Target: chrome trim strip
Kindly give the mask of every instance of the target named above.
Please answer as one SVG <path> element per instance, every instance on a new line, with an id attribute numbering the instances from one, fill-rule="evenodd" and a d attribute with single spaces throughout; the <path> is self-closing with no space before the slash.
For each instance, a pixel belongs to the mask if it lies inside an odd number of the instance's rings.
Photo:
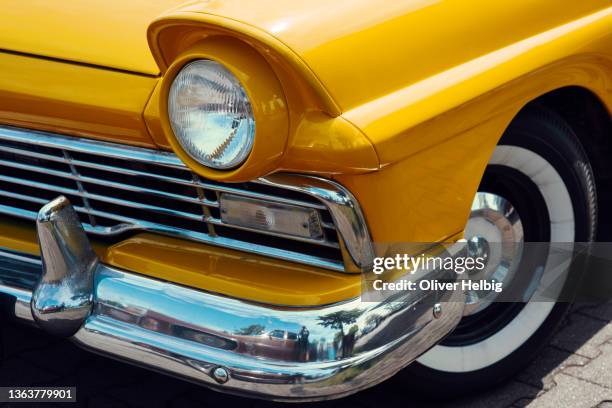
<path id="1" fill-rule="evenodd" d="M 204 242 L 220 241 L 216 245 L 242 250 L 248 250 L 261 255 L 271 255 L 273 250 L 273 256 L 287 260 L 296 260 L 296 253 L 279 249 L 274 249 L 263 252 L 256 249 L 257 244 L 246 243 L 248 247 L 223 243 L 224 237 L 215 237 L 186 230 L 179 233 L 176 229 L 162 226 L 142 220 L 118 216 L 114 214 L 85 208 L 78 206 L 73 207 L 78 212 L 115 220 L 123 223 L 112 227 L 93 226 L 89 224 L 82 225 L 87 232 L 99 233 L 103 232 L 106 235 L 113 235 L 132 230 L 153 230 L 181 238 L 187 238 Z M 0 213 L 8 213 L 17 217 L 27 219 L 35 219 L 36 212 L 0 205 Z M 344 268 L 332 262 L 327 262 L 322 258 L 305 259 L 308 255 L 301 254 L 306 261 L 314 261 L 318 264 L 323 265 L 329 269 L 344 270 Z M 42 205 L 46 204 L 44 200 L 1 191 L 0 196 L 6 196 L 24 200 L 28 200 Z M 332 248 L 339 248 L 338 244 L 326 241 L 314 241 L 308 238 L 292 237 L 293 240 L 311 243 L 315 242 L 320 245 Z M 257 232 L 266 235 L 280 236 L 278 234 L 267 231 L 262 231 L 247 227 L 231 226 L 233 228 Z M 229 226 L 218 219 L 210 217 L 205 222 L 221 226 Z M 194 216 L 193 220 L 202 220 L 202 217 Z"/>
<path id="2" fill-rule="evenodd" d="M 273 257 L 279 259 L 287 261 L 302 263 L 340 272 L 345 270 L 344 265 L 327 259 L 301 253 L 241 241 L 184 230 L 178 231 L 172 228 L 165 229 L 161 226 L 151 223 L 150 229 L 147 222 L 118 216 L 104 212 L 94 211 L 92 215 L 108 218 L 114 217 L 114 219 L 125 222 L 113 227 L 93 227 L 87 224 L 83 225 L 85 231 L 94 233 L 104 229 L 107 235 L 119 234 L 131 230 L 146 230 L 157 231 L 173 237 L 193 240 L 205 243 L 235 250 L 249 252 L 257 255 Z M 0 205 L 0 213 L 7 213 L 20 218 L 27 219 L 36 219 L 36 213 L 31 211 Z M 88 213 L 85 209 L 81 207 L 73 207 L 78 212 Z M 135 225 L 136 221 L 142 225 Z"/>
<path id="3" fill-rule="evenodd" d="M 148 173 L 106 165 L 102 165 L 75 159 L 68 160 L 63 157 L 55 156 L 8 147 L 3 147 L 4 151 L 45 160 L 108 171 L 120 174 L 126 174 L 151 178 L 192 187 L 200 187 L 213 191 L 230 193 L 253 198 L 285 204 L 300 206 L 325 210 L 326 206 L 313 203 L 242 190 L 237 188 L 199 181 L 195 181 Z M 90 151 L 78 150 L 80 152 L 95 155 L 101 155 L 93 151 L 99 143 L 108 144 L 109 143 L 85 139 L 73 138 L 59 135 L 47 136 L 46 143 L 41 145 L 52 148 L 65 149 L 72 139 L 78 140 L 82 146 L 89 146 Z M 127 146 L 119 148 L 115 145 L 114 150 L 125 149 L 122 156 L 117 154 L 111 157 L 119 159 L 133 159 L 130 155 L 134 151 L 148 151 L 148 157 L 161 153 L 163 161 L 167 159 L 168 155 L 176 157 L 171 153 L 141 148 Z M 16 138 L 12 132 L 7 138 L 4 130 L 15 132 L 14 129 L 0 126 L 0 139 L 32 144 L 32 140 L 25 137 Z M 0 160 L 5 165 L 14 167 L 27 166 L 22 168 L 32 171 L 38 171 L 35 167 Z M 72 178 L 70 173 L 55 172 L 51 171 L 53 175 L 61 177 Z M 190 171 L 179 159 L 179 164 L 173 167 L 181 170 Z M 86 178 L 81 177 L 85 182 L 100 183 L 98 179 Z M 67 139 L 55 145 L 49 141 L 55 139 Z M 49 135 L 45 133 L 29 130 L 25 133 L 43 134 Z M 168 196 L 169 198 L 176 199 L 185 198 L 182 196 Z M 126 185 L 116 183 L 119 189 Z M 193 199 L 192 203 L 199 204 L 199 200 Z M 216 206 L 211 201 L 208 206 Z M 138 161 L 148 162 L 142 158 Z M 149 190 L 153 192 L 160 192 L 157 190 Z M 157 160 L 151 163 L 158 164 Z"/>
<path id="4" fill-rule="evenodd" d="M 185 196 L 165 192 L 160 190 L 156 190 L 120 183 L 64 172 L 40 168 L 40 167 L 5 161 L 0 159 L 0 165 L 11 167 L 68 179 L 73 180 L 78 183 L 84 182 L 88 183 L 117 188 L 123 190 L 146 194 L 199 205 L 205 205 L 211 207 L 218 207 L 218 203 L 203 199 L 190 198 Z M 20 178 L 7 176 L 0 176 L 1 180 L 13 183 L 27 185 L 51 191 L 55 191 L 103 201 L 103 196 L 97 195 L 83 191 L 63 188 L 59 186 L 37 182 Z M 192 183 L 187 185 L 193 186 Z"/>
<path id="5" fill-rule="evenodd" d="M 84 227 L 87 232 L 98 233 L 102 233 L 105 235 L 114 235 L 133 230 L 145 230 L 158 231 L 179 237 L 187 237 L 194 240 L 207 242 L 209 235 L 187 230 L 180 230 L 144 220 L 128 217 L 120 216 L 115 214 L 84 207 L 80 206 L 72 206 L 77 212 L 104 218 L 112 219 L 122 223 L 111 227 L 102 227 L 84 223 Z M 268 231 L 260 230 L 254 228 L 225 224 L 219 219 L 209 216 L 207 218 L 193 214 L 180 212 L 159 207 L 143 205 L 133 207 L 148 209 L 153 212 L 175 216 L 195 221 L 202 221 L 214 225 L 255 232 L 265 235 L 278 236 L 284 237 L 285 235 Z M 34 202 L 42 205 L 46 204 L 46 200 L 3 191 L 0 190 L 0 196 L 5 196 L 22 200 Z M 319 245 L 334 248 L 340 248 L 337 243 L 326 241 L 320 241 L 308 238 L 290 236 L 286 236 L 294 240 L 309 243 L 315 243 Z M 35 212 L 23 210 L 23 214 L 12 214 L 21 218 L 31 219 L 35 217 Z M 13 212 L 14 208 L 0 205 L 0 213 L 9 213 Z M 131 203 L 128 201 L 121 201 L 127 206 Z M 93 195 L 88 195 L 93 199 L 98 199 Z M 107 202 L 112 202 L 116 200 L 107 200 Z"/>
<path id="6" fill-rule="evenodd" d="M 184 179 L 101 164 L 76 159 L 69 154 L 53 155 L 7 146 L 4 151 L 20 155 L 63 163 L 69 166 L 71 172 L 45 169 L 29 164 L 0 160 L 2 165 L 51 175 L 72 180 L 78 183 L 88 183 L 185 202 L 202 206 L 202 214 L 191 213 L 88 192 L 85 187 L 81 190 L 63 187 L 12 176 L 0 175 L 0 180 L 64 194 L 81 197 L 86 205 L 82 207 L 74 206 L 77 212 L 87 214 L 92 222 L 85 226 L 86 231 L 97 234 L 117 234 L 130 230 L 147 230 L 232 248 L 339 271 L 357 271 L 367 269 L 371 264 L 373 257 L 372 245 L 364 218 L 355 199 L 346 189 L 334 182 L 316 177 L 293 174 L 274 174 L 253 182 L 307 194 L 317 199 L 321 204 L 222 185 L 211 182 L 195 180 L 191 177 Z M 226 224 L 211 216 L 206 207 L 217 208 L 219 202 L 206 199 L 203 195 L 193 198 L 164 191 L 80 175 L 75 166 L 83 166 L 107 171 L 151 178 L 214 192 L 218 194 L 229 193 L 262 200 L 329 211 L 335 224 L 323 223 L 325 229 L 337 231 L 342 241 L 342 247 L 334 240 L 318 240 L 268 232 Z M 214 226 L 245 230 L 299 242 L 303 242 L 341 250 L 345 248 L 349 255 L 343 262 L 303 253 L 250 243 L 198 232 L 102 211 L 92 207 L 90 200 L 134 208 L 141 208 L 154 213 L 207 223 L 210 229 L 214 230 Z M 36 131 L 0 126 L 0 139 L 32 145 L 34 139 L 37 145 L 98 156 L 133 160 L 165 166 L 192 173 L 173 153 L 59 135 Z M 35 212 L 0 204 L 0 213 L 31 219 L 35 216 Z M 45 200 L 7 191 L 0 191 L 1 196 L 42 204 Z M 93 224 L 96 216 L 118 221 L 118 225 L 103 227 Z"/>
<path id="7" fill-rule="evenodd" d="M 324 202 L 328 208 L 335 224 L 353 261 L 359 270 L 365 271 L 372 266 L 375 253 L 365 219 L 357 201 L 349 191 L 339 184 L 328 180 L 313 176 L 278 173 L 261 178 L 257 182 L 273 186 L 306 193 Z"/>
<path id="8" fill-rule="evenodd" d="M 39 239 L 42 246 L 43 270 L 40 281 L 34 285 L 30 271 L 39 267 L 33 257 L 0 248 L 0 294 L 14 298 L 14 315 L 50 332 L 68 336 L 76 330 L 72 340 L 87 349 L 193 381 L 220 391 L 276 400 L 302 401 L 335 398 L 353 393 L 384 380 L 411 362 L 441 339 L 457 325 L 463 313 L 464 299 L 462 292 L 401 292 L 380 302 L 363 302 L 358 298 L 325 306 L 291 307 L 257 304 L 197 290 L 122 271 L 98 262 L 74 213 L 65 200 L 60 199 L 47 204 L 39 215 Z M 454 271 L 423 272 L 422 279 L 454 280 L 459 278 Z M 30 302 L 33 311 L 23 309 Z"/>
<path id="9" fill-rule="evenodd" d="M 34 317 L 32 316 L 30 304 L 33 290 L 42 272 L 42 263 L 40 258 L 29 255 L 16 252 L 6 249 L 0 248 L 0 293 L 14 300 L 14 306 L 12 313 L 16 318 L 29 323 L 34 324 Z"/>
<path id="10" fill-rule="evenodd" d="M 139 203 L 124 199 L 116 199 L 92 193 L 70 189 L 38 182 L 0 175 L 0 181 L 5 181 L 30 186 L 49 191 L 81 197 L 85 200 L 90 199 L 104 202 L 112 204 L 122 205 L 127 207 L 144 209 L 156 213 L 178 217 L 196 221 L 203 221 L 202 217 L 195 214 L 156 206 L 142 203 Z M 0 195 L 13 195 L 16 199 L 19 195 L 24 201 L 30 201 L 39 203 L 42 199 L 35 197 L 29 197 L 15 193 L 0 191 Z M 85 208 L 87 214 L 96 212 L 90 206 Z"/>
<path id="11" fill-rule="evenodd" d="M 0 139 L 28 144 L 32 144 L 32 137 L 35 137 L 36 145 L 54 148 L 58 148 L 81 153 L 91 154 L 120 159 L 128 158 L 132 160 L 143 162 L 153 163 L 164 166 L 182 169 L 186 167 L 183 163 L 176 155 L 171 153 L 162 151 L 136 147 L 101 141 L 96 141 L 82 138 L 66 136 L 28 129 L 22 129 L 4 126 L 0 126 Z"/>

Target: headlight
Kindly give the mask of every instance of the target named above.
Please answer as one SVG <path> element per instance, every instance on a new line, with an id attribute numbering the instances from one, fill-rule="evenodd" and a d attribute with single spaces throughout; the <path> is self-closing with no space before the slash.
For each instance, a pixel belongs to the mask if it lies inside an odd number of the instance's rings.
<path id="1" fill-rule="evenodd" d="M 171 127 L 182 148 L 195 160 L 211 168 L 222 170 L 236 167 L 246 160 L 253 147 L 255 131 L 255 125 L 252 107 L 244 89 L 236 77 L 220 64 L 211 60 L 197 60 L 186 65 L 178 74 L 170 87 L 168 109 Z"/>

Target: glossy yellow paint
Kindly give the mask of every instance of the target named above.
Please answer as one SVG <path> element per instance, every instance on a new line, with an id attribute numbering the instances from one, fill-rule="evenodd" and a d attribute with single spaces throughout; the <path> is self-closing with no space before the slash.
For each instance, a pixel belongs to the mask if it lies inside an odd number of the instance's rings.
<path id="1" fill-rule="evenodd" d="M 580 2 L 565 2 L 561 8 L 557 0 L 520 0 L 509 2 L 492 2 L 485 0 L 419 0 L 376 2 L 365 0 L 331 4 L 324 0 L 281 2 L 270 0 L 247 3 L 237 0 L 225 0 L 212 2 L 192 1 L 173 9 L 157 20 L 154 26 L 157 31 L 165 19 L 170 23 L 189 20 L 235 30 L 265 43 L 290 59 L 298 59 L 294 65 L 303 64 L 302 73 L 310 69 L 334 101 L 325 104 L 336 105 L 340 112 L 347 111 L 469 61 L 610 7 L 609 0 L 592 0 Z M 317 87 L 315 79 L 310 82 Z"/>
<path id="2" fill-rule="evenodd" d="M 148 234 L 143 234 L 108 248 L 106 258 L 109 263 L 128 270 L 137 270 L 141 273 L 163 279 L 170 278 L 174 282 L 230 296 L 269 304 L 299 306 L 327 304 L 359 296 L 361 281 L 360 275 L 331 272 L 297 264 L 215 247 L 190 243 L 175 239 Z"/>
<path id="3" fill-rule="evenodd" d="M 492 90 L 469 102 L 402 131 L 397 136 L 379 145 L 379 152 L 385 151 L 384 164 L 381 171 L 357 177 L 353 175 L 337 175 L 336 179 L 350 189 L 359 199 L 364 208 L 373 237 L 380 242 L 431 242 L 445 240 L 449 234 L 462 230 L 467 219 L 472 201 L 487 163 L 499 139 L 510 122 L 528 102 L 550 91 L 568 86 L 579 86 L 590 90 L 604 102 L 612 112 L 612 61 L 587 54 L 564 59 L 525 76 L 516 78 L 505 86 Z"/>
<path id="4" fill-rule="evenodd" d="M 5 248 L 24 253 L 39 256 L 40 251 L 35 229 L 32 223 L 12 219 L 6 216 L 0 216 L 0 247 Z M 91 242 L 92 247 L 98 256 L 104 260 L 107 250 L 107 245 L 95 240 Z"/>
<path id="5" fill-rule="evenodd" d="M 290 172 L 324 174 L 331 176 L 335 174 L 360 174 L 378 170 L 379 166 L 378 157 L 372 145 L 364 134 L 358 128 L 341 116 L 332 118 L 319 111 L 308 111 L 299 117 L 289 138 L 284 159 L 281 163 L 280 170 Z"/>
<path id="6" fill-rule="evenodd" d="M 192 287 L 229 296 L 268 304 L 298 306 L 328 304 L 359 296 L 361 283 L 360 275 L 335 273 L 284 261 L 276 260 L 212 246 L 203 245 L 172 238 L 143 233 L 113 245 L 93 241 L 93 248 L 103 262 L 116 267 Z M 40 253 L 35 231 L 31 223 L 17 222 L 0 216 L 0 247 L 36 255 Z"/>
<path id="7" fill-rule="evenodd" d="M 7 217 L 0 217 L 0 247 L 8 248 L 17 251 L 33 255 L 38 255 L 40 253 L 35 231 L 31 224 L 28 225 L 19 221 L 12 220 Z"/>
<path id="8" fill-rule="evenodd" d="M 375 146 L 383 165 L 397 162 L 415 152 L 412 141 L 403 133 L 411 128 L 452 110 L 478 97 L 488 97 L 487 92 L 497 92 L 497 108 L 508 109 L 517 102 L 514 98 L 507 101 L 508 87 L 515 88 L 514 95 L 525 85 L 533 89 L 522 97 L 524 103 L 554 89 L 574 85 L 587 86 L 610 105 L 612 101 L 609 90 L 605 84 L 593 84 L 592 70 L 596 71 L 603 80 L 610 80 L 610 66 L 612 59 L 612 6 L 582 17 L 548 29 L 475 58 L 466 60 L 446 70 L 413 82 L 382 97 L 374 99 L 344 113 L 345 117 L 363 129 Z M 461 119 L 465 128 L 476 125 L 486 119 L 487 107 L 482 103 L 483 112 Z M 440 139 L 454 135 L 448 132 L 439 132 L 439 137 L 430 139 L 430 145 L 436 144 Z M 498 106 L 502 101 L 506 103 L 506 107 Z"/>
<path id="9" fill-rule="evenodd" d="M 50 131 L 70 135 L 94 138 L 151 147 L 155 146 L 147 131 L 142 119 L 142 113 L 146 102 L 158 78 L 123 73 L 104 69 L 0 52 L 0 122 L 16 126 Z"/>
<path id="10" fill-rule="evenodd" d="M 212 27 L 208 22 L 165 18 L 153 24 L 149 32 L 153 51 L 164 71 L 164 80 L 152 95 L 144 114 L 149 130 L 160 147 L 167 148 L 172 145 L 173 137 L 164 117 L 166 108 L 163 96 L 174 74 L 173 70 L 167 71 L 167 61 L 175 61 L 173 66 L 180 67 L 176 62 L 182 52 L 193 57 L 206 54 L 219 61 L 244 71 L 241 76 L 254 77 L 248 73 L 263 69 L 262 58 L 273 71 L 274 78 L 258 75 L 256 81 L 280 82 L 288 109 L 289 121 L 288 131 L 267 133 L 264 137 L 267 144 L 285 140 L 285 153 L 276 164 L 275 170 L 325 174 L 350 173 L 355 174 L 378 170 L 379 166 L 378 157 L 370 141 L 358 128 L 344 118 L 326 113 L 325 97 L 321 98 L 322 89 L 311 86 L 317 79 L 304 74 L 309 71 L 303 67 L 296 71 L 295 64 L 299 59 L 285 49 L 271 49 L 266 43 L 257 41 L 241 32 L 218 26 Z M 242 60 L 240 66 L 225 60 L 233 47 L 240 48 L 247 45 L 259 54 L 253 55 L 251 50 L 243 54 L 253 56 Z M 228 38 L 228 36 L 239 39 L 243 46 L 229 42 L 228 50 L 216 49 L 206 43 L 211 39 Z M 231 175 L 221 176 L 228 181 L 238 180 Z M 264 35 L 262 41 L 275 41 Z M 243 177 L 243 169 L 234 174 Z M 216 175 L 208 170 L 207 175 L 211 177 Z M 250 29 L 246 26 L 238 24 L 239 28 Z M 264 168 L 258 174 L 265 174 Z M 262 33 L 253 28 L 254 33 Z M 220 25 L 224 20 L 218 18 Z"/>
<path id="11" fill-rule="evenodd" d="M 428 141 L 409 130 L 482 96 L 504 89 L 521 78 L 533 91 L 523 94 L 522 104 L 560 86 L 585 85 L 581 74 L 564 76 L 558 70 L 564 60 L 571 71 L 574 64 L 608 78 L 612 45 L 612 8 L 607 0 L 576 2 L 559 7 L 556 0 L 500 2 L 477 0 L 417 0 L 381 3 L 362 1 L 331 5 L 323 0 L 290 2 L 281 6 L 274 0 L 267 0 L 247 5 L 237 1 L 228 0 L 221 2 L 190 2 L 171 10 L 156 20 L 149 29 L 149 39 L 153 53 L 163 72 L 182 47 L 189 47 L 190 41 L 220 32 L 242 39 L 268 57 L 274 70 L 285 62 L 287 71 L 299 75 L 318 101 L 307 100 L 302 105 L 293 103 L 291 96 L 287 97 L 291 115 L 290 138 L 297 134 L 295 111 L 321 110 L 325 115 L 341 117 L 365 135 L 372 144 L 381 167 L 396 163 L 424 148 L 454 136 L 499 114 L 482 103 L 482 113 L 450 121 L 449 128 L 428 136 Z M 326 175 L 356 173 L 339 167 L 314 169 L 292 154 L 285 154 L 281 168 L 305 172 L 318 171 Z M 595 84 L 588 77 L 589 88 L 612 107 L 609 86 L 604 83 Z M 305 146 L 316 145 L 327 139 L 314 133 Z M 490 136 L 499 139 L 507 122 L 500 121 L 500 126 Z M 292 86 L 277 72 L 286 92 Z M 508 101 L 495 99 L 494 107 Z M 376 169 L 365 165 L 362 172 Z M 350 24 L 334 24 L 338 21 L 350 21 Z M 515 105 L 504 109 L 518 111 Z"/>
<path id="12" fill-rule="evenodd" d="M 315 97 L 318 106 L 331 115 L 336 116 L 340 114 L 341 110 L 327 90 L 307 64 L 287 46 L 272 35 L 254 25 L 246 24 L 237 19 L 209 13 L 200 13 L 196 2 L 195 11 L 190 7 L 174 9 L 157 19 L 149 26 L 148 34 L 149 44 L 163 75 L 178 55 L 197 40 L 212 35 L 225 35 L 238 38 L 248 43 L 259 50 L 262 55 L 275 60 L 280 64 L 285 64 L 299 74 L 294 78 L 308 85 L 307 93 Z"/>
<path id="13" fill-rule="evenodd" d="M 558 1 L 416 0 L 379 2 L 356 0 L 345 3 L 314 0 L 244 2 L 236 0 L 190 1 L 106 1 L 102 11 L 89 0 L 72 0 L 47 13 L 34 9 L 38 1 L 22 2 L 10 9 L 12 20 L 0 32 L 0 48 L 147 74 L 146 75 L 0 53 L 0 70 L 10 75 L 0 79 L 0 122 L 176 150 L 165 116 L 164 99 L 169 81 L 184 62 L 197 57 L 209 57 L 223 62 L 245 83 L 256 106 L 271 104 L 286 116 L 257 137 L 269 144 L 262 155 L 232 176 L 214 175 L 186 159 L 201 174 L 232 181 L 256 177 L 274 171 L 313 173 L 333 178 L 351 190 L 362 205 L 372 236 L 379 243 L 444 241 L 461 234 L 481 175 L 496 144 L 510 121 L 528 102 L 549 91 L 568 86 L 580 86 L 593 92 L 612 112 L 612 7 L 609 0 L 567 1 L 561 7 Z M 152 235 L 143 235 L 112 246 L 100 256 L 119 267 L 232 296 L 295 305 L 318 304 L 354 296 L 358 291 L 358 278 Z M 2 229 L 0 242 L 31 249 L 31 244 Z"/>
<path id="14" fill-rule="evenodd" d="M 471 205 L 485 167 L 496 144 L 499 130 L 506 127 L 513 115 L 501 114 L 479 125 L 423 150 L 395 164 L 386 166 L 379 171 L 358 176 L 350 175 L 337 175 L 336 179 L 358 197 L 374 240 L 378 243 L 426 243 L 451 241 L 451 236 L 462 232 L 468 217 Z M 453 122 L 438 120 L 413 129 L 409 135 L 422 137 L 426 141 L 430 137 L 437 137 L 439 131 L 445 131 L 447 124 L 451 128 L 461 121 L 462 115 L 452 115 Z"/>
<path id="15" fill-rule="evenodd" d="M 0 49 L 22 52 L 61 59 L 157 75 L 159 70 L 147 46 L 146 29 L 150 22 L 162 12 L 185 1 L 182 0 L 133 0 L 125 1 L 65 0 L 60 3 L 44 0 L 28 0 L 4 4 L 2 12 L 2 29 L 0 29 Z"/>

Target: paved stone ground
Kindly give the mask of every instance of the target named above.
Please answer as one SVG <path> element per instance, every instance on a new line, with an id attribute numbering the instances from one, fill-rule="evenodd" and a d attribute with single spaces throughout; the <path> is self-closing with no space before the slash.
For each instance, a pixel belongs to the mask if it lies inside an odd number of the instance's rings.
<path id="1" fill-rule="evenodd" d="M 65 406 L 110 407 L 240 407 L 262 408 L 288 405 L 247 399 L 221 394 L 178 380 L 98 356 L 82 350 L 67 341 L 53 338 L 31 328 L 4 324 L 2 333 L 4 357 L 0 372 L 0 386 L 76 386 L 79 403 Z M 612 408 L 612 302 L 597 306 L 587 305 L 576 306 L 552 342 L 532 365 L 513 380 L 488 392 L 451 402 L 445 406 L 472 408 L 507 407 L 585 407 Z M 384 383 L 378 386 L 342 400 L 311 404 L 312 408 L 342 407 L 363 408 L 406 406 L 439 407 L 440 403 L 429 401 L 413 401 L 394 383 Z M 24 402 L 12 405 L 25 408 Z"/>

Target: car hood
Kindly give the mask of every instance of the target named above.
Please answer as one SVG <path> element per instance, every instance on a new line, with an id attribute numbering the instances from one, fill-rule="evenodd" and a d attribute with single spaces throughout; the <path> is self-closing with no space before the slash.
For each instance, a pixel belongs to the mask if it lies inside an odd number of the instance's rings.
<path id="1" fill-rule="evenodd" d="M 283 2 L 276 0 L 260 0 L 253 2 L 234 0 L 189 1 L 179 0 L 107 0 L 102 3 L 95 0 L 67 0 L 60 3 L 43 0 L 30 0 L 17 3 L 3 10 L 3 22 L 0 28 L 0 49 L 10 51 L 54 58 L 155 75 L 160 71 L 151 54 L 147 41 L 147 27 L 156 17 L 177 10 L 212 14 L 256 26 L 270 33 L 297 50 L 307 50 L 336 37 L 363 29 L 377 21 L 401 14 L 408 7 L 412 8 L 429 3 L 434 0 L 414 0 L 393 2 L 384 6 L 372 7 L 371 0 L 354 0 L 349 3 L 318 0 L 295 0 Z"/>
<path id="2" fill-rule="evenodd" d="M 147 41 L 147 27 L 154 18 L 164 12 L 185 2 L 178 0 L 106 0 L 102 2 L 95 0 L 66 0 L 59 2 L 44 0 L 27 0 L 18 2 L 3 8 L 0 29 L 0 49 L 2 50 L 60 59 L 155 75 L 159 71 L 149 49 Z"/>
<path id="3" fill-rule="evenodd" d="M 293 0 L 289 1 L 271 0 L 197 0 L 65 0 L 60 3 L 43 0 L 26 0 L 4 8 L 0 34 L 0 49 L 10 50 L 155 75 L 161 72 L 147 42 L 147 29 L 154 21 L 159 22 L 177 17 L 189 19 L 195 15 L 221 25 L 239 23 L 244 31 L 252 28 L 273 38 L 277 45 L 285 47 L 310 70 L 335 101 L 337 108 L 334 113 L 350 111 L 370 102 L 396 93 L 403 98 L 401 90 L 422 82 L 422 87 L 409 91 L 410 98 L 424 97 L 449 82 L 436 80 L 444 72 L 456 79 L 470 72 L 463 68 L 467 62 L 489 55 L 491 64 L 501 63 L 497 52 L 513 44 L 525 52 L 531 48 L 524 46 L 548 39 L 547 35 L 535 41 L 528 39 L 557 27 L 556 35 L 565 35 L 573 26 L 562 26 L 575 19 L 610 7 L 609 0 L 589 0 L 558 8 L 558 0 L 510 2 L 507 6 L 484 0 L 399 0 L 376 2 L 369 0 Z M 599 22 L 605 15 L 594 15 Z M 487 65 L 477 64 L 477 70 Z"/>

